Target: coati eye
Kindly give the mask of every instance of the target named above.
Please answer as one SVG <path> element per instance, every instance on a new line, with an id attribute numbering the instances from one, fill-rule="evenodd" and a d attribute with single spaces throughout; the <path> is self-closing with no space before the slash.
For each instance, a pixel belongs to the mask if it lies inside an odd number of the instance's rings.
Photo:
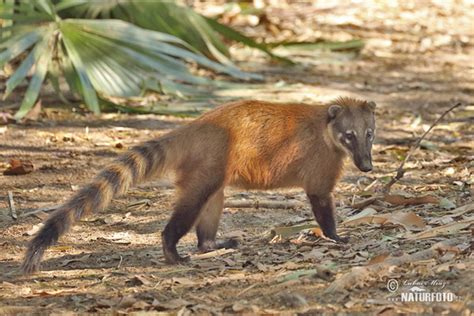
<path id="1" fill-rule="evenodd" d="M 372 139 L 374 135 L 373 131 L 371 130 L 367 130 L 367 137 L 368 139 Z"/>
<path id="2" fill-rule="evenodd" d="M 356 139 L 355 138 L 355 136 L 353 131 L 347 131 L 345 134 L 346 138 L 350 140 Z"/>

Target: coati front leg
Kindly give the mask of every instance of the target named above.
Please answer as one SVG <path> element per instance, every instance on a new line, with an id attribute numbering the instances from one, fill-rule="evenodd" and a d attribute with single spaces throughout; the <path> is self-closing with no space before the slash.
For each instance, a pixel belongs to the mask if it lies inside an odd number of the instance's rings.
<path id="1" fill-rule="evenodd" d="M 203 207 L 211 196 L 219 190 L 223 182 L 223 176 L 204 177 L 205 171 L 195 165 L 195 171 L 184 178 L 177 183 L 180 190 L 180 194 L 172 215 L 170 220 L 166 226 L 162 233 L 162 246 L 166 262 L 172 264 L 188 261 L 189 257 L 181 257 L 178 253 L 176 247 L 178 242 L 193 226 L 199 217 Z"/>
<path id="2" fill-rule="evenodd" d="M 331 194 L 314 194 L 306 193 L 309 199 L 311 204 L 313 213 L 325 236 L 335 241 L 345 243 L 348 241 L 348 238 L 344 238 L 339 236 L 336 231 L 336 221 L 334 212 L 335 208 L 333 198 Z"/>
<path id="3" fill-rule="evenodd" d="M 216 235 L 224 204 L 224 193 L 222 188 L 212 195 L 204 206 L 199 217 L 196 227 L 196 232 L 198 240 L 198 249 L 202 252 L 208 252 L 216 249 L 225 248 L 235 248 L 238 246 L 238 242 L 233 239 L 226 240 L 221 242 L 216 242 Z"/>

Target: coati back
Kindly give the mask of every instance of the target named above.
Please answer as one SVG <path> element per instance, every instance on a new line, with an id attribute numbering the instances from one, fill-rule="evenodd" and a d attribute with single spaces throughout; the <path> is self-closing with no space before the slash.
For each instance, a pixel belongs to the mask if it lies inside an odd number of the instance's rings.
<path id="1" fill-rule="evenodd" d="M 326 105 L 314 106 L 303 104 L 280 104 L 258 101 L 241 101 L 227 104 L 210 111 L 194 121 L 157 139 L 146 142 L 131 149 L 98 174 L 91 184 L 87 185 L 49 216 L 43 227 L 30 242 L 22 267 L 24 273 L 31 273 L 37 270 L 45 250 L 70 228 L 73 223 L 88 214 L 106 207 L 114 196 L 124 193 L 129 187 L 152 177 L 158 177 L 167 171 L 175 171 L 177 179 L 178 198 L 172 215 L 162 234 L 162 245 L 166 261 L 171 264 L 187 260 L 178 254 L 176 244 L 195 225 L 200 250 L 207 251 L 223 246 L 232 246 L 231 242 L 217 245 L 215 240 L 224 200 L 223 187 L 232 186 L 250 189 L 265 189 L 289 187 L 301 187 L 306 191 L 314 214 L 325 236 L 339 242 L 345 240 L 337 235 L 332 192 L 342 171 L 344 157 L 348 155 L 360 170 L 365 172 L 372 170 L 371 149 L 375 128 L 375 103 L 349 98 L 340 98 Z"/>

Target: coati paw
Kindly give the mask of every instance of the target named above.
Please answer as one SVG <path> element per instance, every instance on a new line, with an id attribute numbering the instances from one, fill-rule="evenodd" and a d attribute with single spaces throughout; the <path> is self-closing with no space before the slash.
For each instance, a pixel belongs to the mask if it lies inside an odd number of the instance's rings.
<path id="1" fill-rule="evenodd" d="M 169 247 L 163 247 L 163 251 L 165 259 L 166 264 L 182 264 L 187 262 L 191 260 L 189 256 L 181 257 L 178 253 L 175 247 L 167 248 Z"/>
<path id="2" fill-rule="evenodd" d="M 217 247 L 218 249 L 223 248 L 230 249 L 234 249 L 238 248 L 239 244 L 239 242 L 237 239 L 233 239 L 231 238 L 217 243 Z"/>
<path id="3" fill-rule="evenodd" d="M 190 257 L 188 256 L 183 257 L 178 255 L 170 256 L 165 255 L 165 262 L 168 264 L 174 264 L 172 265 L 180 264 L 184 264 L 189 262 L 190 261 Z"/>
<path id="4" fill-rule="evenodd" d="M 349 238 L 347 237 L 341 237 L 338 235 L 334 235 L 336 236 L 330 237 L 330 238 L 338 243 L 345 244 L 349 242 Z"/>
<path id="5" fill-rule="evenodd" d="M 239 242 L 235 239 L 230 239 L 219 242 L 211 241 L 211 240 L 203 242 L 202 244 L 198 246 L 199 251 L 202 253 L 210 252 L 219 249 L 223 249 L 223 248 L 227 249 L 234 248 L 232 249 L 238 248 Z"/>

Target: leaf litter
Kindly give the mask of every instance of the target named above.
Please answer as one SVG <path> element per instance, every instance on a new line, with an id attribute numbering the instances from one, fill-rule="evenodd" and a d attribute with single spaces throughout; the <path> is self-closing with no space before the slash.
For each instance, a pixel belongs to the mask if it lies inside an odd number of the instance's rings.
<path id="1" fill-rule="evenodd" d="M 190 233 L 180 244 L 179 250 L 193 259 L 184 266 L 165 266 L 160 248 L 160 233 L 171 213 L 173 190 L 154 182 L 131 190 L 126 196 L 115 199 L 109 209 L 95 215 L 97 220 L 83 221 L 47 253 L 42 273 L 25 278 L 15 274 L 26 243 L 39 227 L 40 219 L 25 213 L 45 217 L 50 210 L 34 212 L 63 201 L 117 154 L 141 141 L 160 135 L 190 120 L 156 115 L 132 116 L 110 113 L 101 118 L 93 118 L 49 108 L 45 101 L 26 131 L 22 126 L 12 124 L 1 128 L 2 147 L 0 166 L 4 172 L 12 159 L 32 162 L 35 172 L 14 176 L 0 176 L 0 187 L 5 188 L 0 212 L 7 208 L 5 191 L 13 191 L 19 220 L 1 216 L 0 257 L 0 313 L 27 313 L 41 311 L 107 313 L 154 312 L 216 314 L 228 312 L 269 314 L 306 312 L 310 314 L 333 313 L 377 313 L 466 314 L 472 297 L 472 196 L 473 137 L 471 105 L 452 112 L 434 128 L 407 162 L 404 177 L 394 184 L 390 195 L 382 191 L 413 144 L 454 98 L 466 101 L 474 83 L 464 70 L 472 47 L 472 36 L 463 34 L 470 20 L 458 12 L 473 12 L 461 3 L 410 8 L 402 3 L 395 7 L 379 3 L 373 8 L 380 18 L 371 19 L 365 3 L 348 8 L 337 3 L 326 8 L 300 3 L 289 5 L 282 1 L 254 13 L 260 25 L 237 25 L 247 34 L 278 43 L 286 40 L 319 41 L 323 36 L 336 40 L 358 37 L 366 39 L 363 51 L 317 53 L 317 58 L 307 52 L 298 53 L 299 67 L 266 67 L 257 56 L 236 48 L 236 58 L 241 65 L 265 74 L 269 84 L 260 89 L 233 92 L 239 97 L 298 102 L 327 101 L 339 95 L 371 96 L 380 105 L 377 110 L 377 138 L 374 148 L 374 171 L 364 176 L 350 165 L 335 193 L 340 234 L 349 237 L 349 244 L 338 244 L 324 238 L 315 222 L 303 192 L 299 190 L 256 192 L 227 191 L 228 200 L 217 239 L 239 238 L 240 248 L 213 252 L 203 257 L 195 251 L 196 238 Z M 389 293 L 385 285 L 390 277 L 405 280 L 440 280 L 463 300 L 452 303 L 402 305 L 387 300 Z M 450 26 L 450 36 L 438 28 L 439 21 Z M 318 271 L 329 271 L 327 278 L 318 276 Z"/>

